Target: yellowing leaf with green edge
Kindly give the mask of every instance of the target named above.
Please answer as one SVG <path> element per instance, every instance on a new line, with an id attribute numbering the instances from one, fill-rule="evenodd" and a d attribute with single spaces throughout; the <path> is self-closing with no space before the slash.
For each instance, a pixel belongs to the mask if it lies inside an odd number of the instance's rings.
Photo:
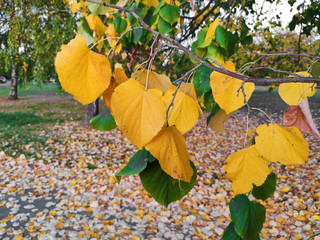
<path id="1" fill-rule="evenodd" d="M 206 40 L 211 39 L 215 36 L 215 32 L 217 25 L 218 27 L 219 22 L 219 18 L 217 17 L 209 26 L 205 39 Z"/>
<path id="2" fill-rule="evenodd" d="M 255 87 L 254 83 L 245 83 L 243 87 L 244 94 L 240 88 L 243 81 L 240 80 L 215 71 L 210 74 L 210 84 L 212 91 L 214 99 L 219 105 L 226 113 L 226 114 L 230 114 L 231 112 L 235 111 L 245 105 L 245 98 L 247 102 L 250 98 Z M 235 64 L 229 61 L 222 65 L 225 68 L 230 71 L 235 72 Z M 238 94 L 239 88 L 240 90 Z M 245 97 L 244 96 L 245 93 Z"/>
<path id="3" fill-rule="evenodd" d="M 170 88 L 173 86 L 170 80 L 166 75 L 162 74 L 158 74 L 152 71 L 151 71 L 144 69 L 139 71 L 138 71 L 134 74 L 133 78 L 134 78 L 141 84 L 145 86 L 147 85 L 147 89 L 151 89 L 155 88 L 160 89 L 164 92 L 165 92 Z"/>
<path id="4" fill-rule="evenodd" d="M 166 109 L 165 105 L 161 100 L 162 91 L 158 89 L 145 90 L 145 87 L 135 80 L 134 79 L 130 79 L 115 88 L 111 98 L 111 105 L 112 113 L 117 124 L 117 125 L 126 137 L 135 145 L 140 149 L 154 137 L 156 136 L 163 126 L 166 120 Z"/>
<path id="5" fill-rule="evenodd" d="M 173 104 L 169 111 L 169 117 L 168 122 L 169 126 L 176 126 L 177 129 L 183 133 L 188 131 L 197 123 L 199 116 L 199 111 L 198 104 L 195 100 L 179 89 L 176 94 Z M 173 98 L 173 95 L 177 87 L 171 87 L 165 94 L 162 99 L 165 103 L 167 108 L 168 108 Z"/>
<path id="6" fill-rule="evenodd" d="M 190 183 L 193 174 L 193 170 L 190 164 L 190 157 L 187 151 L 184 138 L 181 132 L 180 132 L 173 126 L 169 127 L 163 127 L 156 137 L 153 138 L 145 147 L 159 162 L 161 167 L 167 174 L 176 179 L 182 180 Z"/>
<path id="7" fill-rule="evenodd" d="M 104 25 L 99 16 L 95 16 L 92 14 L 91 14 L 86 17 L 86 19 L 88 24 L 91 30 L 93 30 L 96 34 L 98 38 L 99 38 L 103 37 L 106 31 L 107 27 Z"/>
<path id="8" fill-rule="evenodd" d="M 305 98 L 310 97 L 314 95 L 316 91 L 316 84 L 312 83 L 283 83 L 279 85 L 279 94 L 282 99 L 289 105 L 299 105 L 301 101 Z M 302 75 L 308 77 L 311 75 L 307 72 L 297 72 L 296 74 Z"/>
<path id="9" fill-rule="evenodd" d="M 259 126 L 256 130 L 257 135 L 255 139 L 257 149 L 262 156 L 272 162 L 279 162 L 286 165 L 295 164 L 300 164 L 304 163 L 307 159 L 309 154 L 309 150 L 308 143 L 304 138 L 300 131 L 295 127 L 283 127 L 277 124 L 270 124 L 268 125 L 263 125 Z"/>
<path id="10" fill-rule="evenodd" d="M 96 100 L 110 84 L 111 74 L 111 67 L 108 59 L 104 56 L 91 51 L 87 46 L 85 37 L 78 33 L 77 36 L 66 45 L 62 45 L 62 50 L 56 55 L 55 66 L 62 86 L 65 91 L 73 95 L 75 99 L 82 103 L 84 105 L 88 104 Z"/>
<path id="11" fill-rule="evenodd" d="M 231 112 L 231 113 L 227 115 L 224 110 L 220 109 L 210 120 L 208 125 L 212 130 L 217 131 L 223 131 L 224 129 L 224 123 L 236 112 Z"/>
<path id="12" fill-rule="evenodd" d="M 230 156 L 227 160 L 227 165 L 223 168 L 227 172 L 226 177 L 232 181 L 232 188 L 234 192 L 234 195 L 240 194 L 244 194 L 248 192 L 253 188 L 253 184 L 257 186 L 262 185 L 265 181 L 269 173 L 270 173 L 267 160 L 261 156 L 257 150 L 255 144 L 249 147 L 241 150 L 237 152 Z"/>
<path id="13" fill-rule="evenodd" d="M 109 87 L 104 91 L 103 96 L 104 99 L 108 107 L 111 109 L 111 97 L 113 93 L 115 88 L 122 83 L 128 80 L 128 78 L 122 68 L 116 68 L 114 72 L 113 73 Z"/>

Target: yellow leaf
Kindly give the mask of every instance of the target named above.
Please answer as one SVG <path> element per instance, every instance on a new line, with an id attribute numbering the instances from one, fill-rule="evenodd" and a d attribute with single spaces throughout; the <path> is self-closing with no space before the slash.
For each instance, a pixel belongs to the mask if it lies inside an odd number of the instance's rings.
<path id="1" fill-rule="evenodd" d="M 143 86 L 133 79 L 129 79 L 129 80 L 119 85 L 114 91 L 111 98 L 111 109 L 117 125 L 127 138 L 140 149 L 154 137 L 161 129 L 165 122 L 166 110 L 165 104 L 161 100 L 162 91 L 158 89 L 145 90 Z"/>
<path id="2" fill-rule="evenodd" d="M 77 34 L 76 38 L 72 40 L 66 45 L 62 45 L 62 51 L 58 52 L 55 62 L 55 66 L 62 86 L 65 91 L 71 94 L 80 102 L 84 105 L 88 104 L 96 100 L 109 85 L 111 77 L 111 67 L 107 58 L 88 49 L 86 43 L 86 39 L 81 34 Z"/>
<path id="3" fill-rule="evenodd" d="M 186 94 L 195 100 L 197 100 L 196 92 L 193 84 L 191 83 L 182 83 L 180 86 L 180 90 L 184 93 Z"/>
<path id="4" fill-rule="evenodd" d="M 150 7 L 154 6 L 153 7 L 157 8 L 157 7 L 159 3 L 159 1 L 157 0 L 140 0 L 140 2 L 141 2 L 146 5 L 146 6 L 150 8 Z"/>
<path id="5" fill-rule="evenodd" d="M 255 146 L 253 145 L 249 147 L 241 150 L 237 152 L 230 156 L 227 160 L 227 165 L 223 168 L 227 172 L 226 177 L 232 181 L 232 188 L 235 194 L 244 194 L 248 192 L 253 188 L 253 184 L 259 186 L 263 184 L 269 174 L 268 161 L 260 155 Z"/>
<path id="6" fill-rule="evenodd" d="M 316 91 L 316 84 L 312 83 L 283 83 L 279 85 L 279 94 L 282 99 L 289 105 L 299 105 L 301 101 L 305 98 L 310 97 L 314 95 Z M 302 75 L 307 77 L 310 76 L 308 72 L 297 72 L 296 74 Z"/>
<path id="7" fill-rule="evenodd" d="M 290 191 L 290 188 L 288 187 L 283 187 L 282 186 L 281 191 L 286 193 Z"/>
<path id="8" fill-rule="evenodd" d="M 180 4 L 181 3 L 177 0 L 166 0 L 164 1 L 168 4 L 174 5 L 172 4 L 179 6 Z"/>
<path id="9" fill-rule="evenodd" d="M 224 128 L 224 124 L 234 113 L 235 112 L 231 112 L 231 113 L 227 115 L 223 109 L 220 109 L 210 120 L 208 125 L 209 125 L 210 128 L 215 131 L 222 131 Z"/>
<path id="10" fill-rule="evenodd" d="M 258 136 L 255 137 L 256 145 L 257 149 L 261 155 L 267 159 L 272 162 L 279 162 L 282 164 L 300 164 L 304 163 L 307 159 L 309 154 L 309 149 L 308 144 L 301 133 L 297 128 L 293 127 L 283 127 L 277 124 L 271 124 L 267 125 L 263 125 L 259 126 L 256 130 Z"/>
<path id="11" fill-rule="evenodd" d="M 55 229 L 62 229 L 64 227 L 64 223 L 62 222 L 58 222 L 60 223 L 57 223 L 55 227 L 57 228 Z"/>
<path id="12" fill-rule="evenodd" d="M 70 9 L 72 13 L 74 13 L 80 10 L 80 6 L 78 4 L 76 0 L 72 0 L 74 1 L 71 1 L 70 5 Z"/>
<path id="13" fill-rule="evenodd" d="M 197 123 L 199 115 L 198 103 L 195 100 L 179 89 L 176 94 L 176 96 L 174 100 L 173 107 L 170 108 L 169 113 L 169 118 L 168 123 L 170 127 L 175 125 L 177 129 L 183 133 L 183 134 L 188 131 Z M 173 95 L 177 87 L 171 87 L 165 94 L 162 99 L 165 103 L 167 108 L 168 108 L 173 98 Z"/>
<path id="14" fill-rule="evenodd" d="M 146 86 L 147 83 L 147 89 L 151 89 L 155 88 L 160 89 L 164 92 L 166 92 L 169 88 L 173 86 L 170 80 L 166 75 L 160 74 L 155 73 L 155 72 L 144 69 L 143 70 L 137 71 L 134 76 L 139 83 L 145 86 Z"/>
<path id="15" fill-rule="evenodd" d="M 91 30 L 93 30 L 95 32 L 99 39 L 104 36 L 104 35 L 106 31 L 106 27 L 102 22 L 99 16 L 95 16 L 92 14 L 91 14 L 86 17 L 86 19 L 88 24 Z"/>
<path id="16" fill-rule="evenodd" d="M 243 92 L 240 88 L 243 81 L 240 80 L 215 71 L 210 75 L 210 86 L 211 86 L 214 99 L 219 105 L 226 113 L 226 114 L 230 114 L 231 112 L 235 111 L 245 105 L 244 96 Z M 255 87 L 254 83 L 245 83 L 243 87 L 245 94 L 247 103 L 253 92 Z M 235 64 L 229 61 L 222 65 L 225 68 L 230 71 L 235 72 Z M 239 88 L 241 90 L 238 92 Z"/>
<path id="17" fill-rule="evenodd" d="M 187 151 L 184 138 L 181 132 L 180 132 L 173 126 L 169 127 L 163 127 L 156 137 L 153 138 L 145 147 L 159 162 L 163 170 L 173 178 L 185 181 L 190 182 L 193 174 L 193 170 L 190 164 L 190 157 Z"/>
<path id="18" fill-rule="evenodd" d="M 205 39 L 205 41 L 209 39 L 211 39 L 215 36 L 215 32 L 217 25 L 218 27 L 219 22 L 219 18 L 217 17 L 209 26 Z"/>
<path id="19" fill-rule="evenodd" d="M 103 96 L 106 103 L 110 110 L 111 108 L 111 97 L 113 93 L 115 88 L 122 83 L 128 80 L 128 78 L 122 68 L 116 68 L 114 72 L 113 71 L 113 76 L 111 79 L 111 81 L 109 87 L 104 91 Z"/>

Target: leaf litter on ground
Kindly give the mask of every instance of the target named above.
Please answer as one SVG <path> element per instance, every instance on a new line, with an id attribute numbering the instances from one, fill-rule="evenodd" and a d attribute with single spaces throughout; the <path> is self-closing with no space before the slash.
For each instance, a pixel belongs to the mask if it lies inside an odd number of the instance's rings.
<path id="1" fill-rule="evenodd" d="M 50 132 L 46 132 L 47 138 L 45 145 L 35 150 L 35 145 L 24 146 L 29 152 L 36 151 L 36 157 L 10 157 L 0 152 L 0 238 L 30 239 L 34 238 L 45 239 L 165 239 L 220 239 L 230 220 L 228 204 L 232 196 L 231 183 L 225 177 L 224 166 L 228 157 L 233 153 L 243 148 L 246 129 L 246 115 L 240 112 L 232 116 L 223 132 L 214 132 L 205 126 L 205 122 L 200 122 L 190 131 L 185 134 L 188 151 L 198 170 L 198 177 L 194 188 L 183 199 L 173 203 L 166 208 L 155 202 L 142 186 L 139 177 L 131 176 L 118 184 L 115 175 L 129 160 L 137 150 L 117 129 L 107 132 L 103 132 L 79 125 L 75 122 L 71 122 L 54 125 Z M 307 164 L 295 166 L 272 165 L 277 176 L 277 188 L 275 194 L 264 203 L 267 209 L 266 220 L 261 235 L 262 239 L 306 239 L 318 233 L 320 228 L 320 167 L 320 148 L 318 140 L 313 136 L 306 136 L 311 148 Z M 249 117 L 249 128 L 257 127 L 258 117 Z"/>

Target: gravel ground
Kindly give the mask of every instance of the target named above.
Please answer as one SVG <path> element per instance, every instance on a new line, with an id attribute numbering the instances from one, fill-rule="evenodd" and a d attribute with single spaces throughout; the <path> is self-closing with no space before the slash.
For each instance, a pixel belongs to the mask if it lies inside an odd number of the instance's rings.
<path id="1" fill-rule="evenodd" d="M 117 185 L 114 175 L 130 158 L 136 150 L 122 135 L 118 129 L 108 132 L 102 132 L 81 126 L 74 122 L 55 125 L 50 133 L 50 137 L 47 141 L 46 148 L 37 153 L 41 160 L 27 159 L 22 155 L 12 158 L 0 152 L 0 239 L 151 239 L 220 239 L 229 221 L 228 203 L 232 195 L 230 182 L 225 179 L 223 167 L 228 156 L 243 147 L 246 128 L 246 115 L 240 112 L 236 114 L 227 122 L 225 131 L 221 133 L 214 132 L 206 128 L 204 122 L 199 122 L 193 130 L 185 135 L 189 151 L 198 170 L 198 177 L 195 186 L 189 194 L 181 200 L 173 203 L 166 208 L 157 204 L 142 187 L 138 176 L 132 176 L 124 179 Z M 274 164 L 273 168 L 278 177 L 277 190 L 273 197 L 266 201 L 267 219 L 261 234 L 262 239 L 306 239 L 320 232 L 320 148 L 319 140 L 312 136 L 307 136 L 310 146 L 310 154 L 308 164 L 286 167 Z M 249 118 L 249 128 L 253 128 L 262 120 L 254 116 Z M 31 152 L 35 151 L 34 144 L 28 144 L 25 149 Z M 93 165 L 97 169 L 90 169 Z M 319 240 L 318 236 L 313 239 Z"/>

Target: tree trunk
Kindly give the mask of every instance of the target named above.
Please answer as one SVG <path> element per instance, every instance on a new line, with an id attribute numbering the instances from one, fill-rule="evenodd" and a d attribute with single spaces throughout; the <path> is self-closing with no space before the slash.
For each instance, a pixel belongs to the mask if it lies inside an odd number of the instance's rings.
<path id="1" fill-rule="evenodd" d="M 85 122 L 85 124 L 89 124 L 91 119 L 99 114 L 99 97 L 98 99 L 91 103 L 87 105 L 87 112 Z"/>
<path id="2" fill-rule="evenodd" d="M 18 98 L 18 77 L 17 66 L 16 66 L 14 61 L 12 59 L 12 65 L 11 82 L 10 94 L 8 98 L 8 99 L 13 100 L 19 99 Z"/>

